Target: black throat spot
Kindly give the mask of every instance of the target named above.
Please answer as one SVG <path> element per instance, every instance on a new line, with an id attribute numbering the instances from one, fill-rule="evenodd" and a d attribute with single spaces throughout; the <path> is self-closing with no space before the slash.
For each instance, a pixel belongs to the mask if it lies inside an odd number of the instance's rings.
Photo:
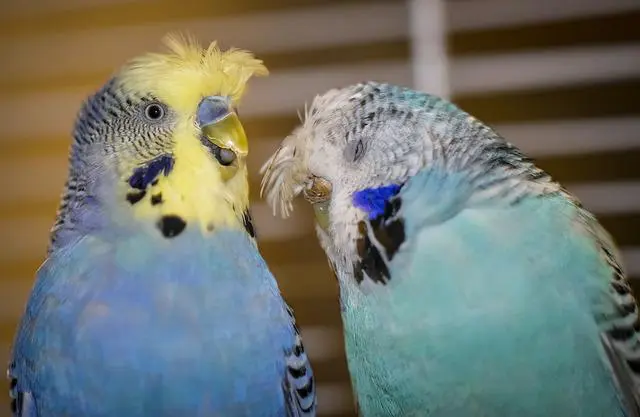
<path id="1" fill-rule="evenodd" d="M 166 215 L 161 217 L 157 224 L 158 229 L 161 231 L 162 235 L 166 238 L 172 238 L 177 236 L 183 232 L 187 224 L 185 220 L 180 217 L 176 215 Z"/>

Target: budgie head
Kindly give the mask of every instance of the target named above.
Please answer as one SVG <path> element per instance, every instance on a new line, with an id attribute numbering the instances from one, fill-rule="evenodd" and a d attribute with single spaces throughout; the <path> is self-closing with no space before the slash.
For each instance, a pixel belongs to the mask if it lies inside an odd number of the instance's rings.
<path id="1" fill-rule="evenodd" d="M 267 68 L 249 52 L 235 49 L 222 51 L 213 43 L 203 50 L 194 39 L 170 35 L 165 41 L 170 50 L 166 53 L 150 53 L 135 58 L 126 64 L 98 91 L 84 103 L 77 118 L 70 155 L 70 170 L 57 221 L 52 234 L 52 242 L 79 231 L 99 227 L 141 227 L 165 237 L 177 236 L 187 227 L 199 228 L 205 233 L 220 227 L 242 227 L 248 216 L 248 186 L 245 160 L 248 150 L 247 138 L 238 117 L 237 106 L 244 93 L 247 82 L 253 75 L 267 75 Z"/>
<path id="2" fill-rule="evenodd" d="M 483 198 L 495 191 L 494 185 L 507 185 L 517 196 L 519 184 L 525 184 L 540 171 L 516 149 L 485 125 L 446 100 L 406 88 L 377 82 L 365 82 L 339 89 L 334 89 L 316 97 L 306 111 L 302 123 L 282 143 L 278 150 L 264 165 L 262 190 L 275 213 L 278 209 L 285 218 L 292 209 L 292 200 L 300 194 L 314 206 L 320 243 L 335 267 L 348 269 L 358 258 L 358 240 L 361 236 L 362 220 L 372 219 L 384 213 L 386 202 L 407 180 L 424 168 L 439 166 L 444 170 L 458 173 L 464 185 L 456 188 L 457 198 Z M 532 189 L 527 185 L 521 189 Z"/>

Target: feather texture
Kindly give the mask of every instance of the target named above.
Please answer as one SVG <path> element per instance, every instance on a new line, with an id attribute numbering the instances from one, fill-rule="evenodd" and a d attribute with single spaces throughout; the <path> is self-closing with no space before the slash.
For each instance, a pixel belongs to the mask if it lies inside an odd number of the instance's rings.
<path id="1" fill-rule="evenodd" d="M 460 415 L 489 416 L 637 416 L 637 374 L 628 370 L 631 357 L 619 346 L 637 346 L 637 307 L 630 293 L 626 293 L 627 308 L 616 295 L 615 284 L 626 284 L 602 254 L 603 242 L 609 242 L 596 222 L 563 193 L 525 198 L 509 205 L 502 200 L 480 206 L 464 205 L 442 196 L 457 194 L 460 184 L 454 175 L 446 176 L 427 170 L 409 180 L 396 199 L 403 201 L 399 213 L 405 224 L 406 239 L 389 265 L 390 280 L 386 287 L 365 293 L 361 291 L 342 291 L 348 360 L 363 415 L 443 416 Z M 610 340 L 613 329 L 622 327 L 630 331 L 612 347 L 604 350 L 601 339 Z"/>
<path id="2" fill-rule="evenodd" d="M 154 417 L 182 415 L 205 416 L 227 415 L 242 416 L 314 416 L 315 398 L 312 373 L 290 312 L 282 300 L 276 283 L 248 235 L 239 231 L 220 231 L 207 239 L 194 229 L 167 242 L 150 235 L 120 236 L 117 240 L 92 236 L 85 237 L 56 252 L 41 268 L 16 341 L 10 373 L 15 379 L 14 396 L 33 396 L 37 414 L 28 414 L 23 402 L 15 416 L 60 416 L 65 415 Z M 292 396 L 289 389 L 283 391 L 284 385 L 296 388 Z"/>

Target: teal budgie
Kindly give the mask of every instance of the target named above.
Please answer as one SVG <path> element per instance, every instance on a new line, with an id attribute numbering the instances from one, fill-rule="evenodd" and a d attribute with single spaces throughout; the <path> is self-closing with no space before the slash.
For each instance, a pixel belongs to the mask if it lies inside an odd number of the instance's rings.
<path id="1" fill-rule="evenodd" d="M 491 128 L 443 98 L 386 83 L 368 82 L 328 91 L 314 99 L 303 120 L 263 167 L 263 192 L 274 209 L 286 217 L 292 209 L 291 202 L 300 193 L 315 207 L 318 238 L 338 278 L 348 364 L 360 414 L 366 417 L 398 416 L 445 417 L 624 417 L 639 416 L 640 341 L 638 337 L 638 310 L 613 240 L 592 215 L 560 185 Z"/>
<path id="2" fill-rule="evenodd" d="M 249 144 L 235 109 L 252 75 L 266 75 L 267 69 L 250 52 L 236 49 L 222 51 L 213 43 L 203 50 L 192 38 L 168 37 L 169 52 L 140 55 L 129 62 L 84 103 L 77 119 L 70 154 L 70 169 L 46 259 L 40 269 L 16 336 L 9 368 L 13 415 L 23 417 L 196 417 L 241 416 L 290 417 L 315 416 L 316 402 L 313 374 L 291 311 L 282 298 L 276 282 L 258 251 L 249 209 L 246 157 Z"/>

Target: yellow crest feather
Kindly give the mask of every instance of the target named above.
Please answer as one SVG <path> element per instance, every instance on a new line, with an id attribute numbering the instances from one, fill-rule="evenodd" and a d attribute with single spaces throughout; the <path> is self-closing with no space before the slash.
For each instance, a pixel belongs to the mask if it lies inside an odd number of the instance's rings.
<path id="1" fill-rule="evenodd" d="M 163 40 L 169 51 L 168 53 L 148 53 L 133 59 L 120 70 L 116 77 L 124 89 L 153 94 L 178 111 L 192 111 L 204 95 L 218 95 L 229 96 L 236 105 L 244 94 L 248 80 L 253 76 L 267 76 L 268 71 L 262 60 L 258 59 L 249 51 L 233 48 L 222 51 L 214 40 L 207 49 L 203 49 L 195 38 L 189 35 L 169 34 Z"/>

